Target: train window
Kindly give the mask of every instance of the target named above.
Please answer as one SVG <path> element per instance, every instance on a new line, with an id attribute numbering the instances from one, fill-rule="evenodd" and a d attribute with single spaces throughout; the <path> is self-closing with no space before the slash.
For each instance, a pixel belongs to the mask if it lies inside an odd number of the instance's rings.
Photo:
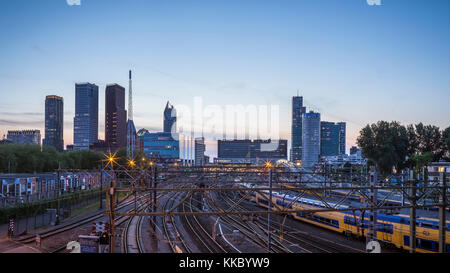
<path id="1" fill-rule="evenodd" d="M 428 250 L 437 250 L 435 242 L 428 240 L 421 239 L 417 239 L 417 246 L 420 248 Z"/>
<path id="2" fill-rule="evenodd" d="M 421 225 L 422 227 L 429 228 L 433 229 L 434 228 L 433 224 L 426 223 L 422 222 Z"/>
<path id="3" fill-rule="evenodd" d="M 410 240 L 409 236 L 404 236 L 404 244 L 405 246 L 409 246 L 410 242 Z"/>

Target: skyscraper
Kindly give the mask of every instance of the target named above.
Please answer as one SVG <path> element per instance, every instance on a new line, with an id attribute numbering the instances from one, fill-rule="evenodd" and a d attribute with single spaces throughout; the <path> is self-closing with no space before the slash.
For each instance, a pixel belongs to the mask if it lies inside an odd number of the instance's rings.
<path id="1" fill-rule="evenodd" d="M 98 140 L 98 86 L 90 83 L 80 83 L 75 85 L 75 104 L 74 131 L 74 150 L 84 150 L 89 149 L 90 144 L 96 143 Z"/>
<path id="2" fill-rule="evenodd" d="M 339 144 L 340 142 L 339 147 L 340 147 L 339 152 L 341 154 L 346 154 L 346 124 L 345 122 L 341 122 L 337 124 L 340 126 L 340 134 L 339 139 L 340 137 Z"/>
<path id="3" fill-rule="evenodd" d="M 320 153 L 320 136 L 321 132 L 320 119 L 320 113 L 316 113 L 312 111 L 303 115 L 302 124 L 302 133 L 303 137 L 302 144 L 303 142 L 302 161 L 302 166 L 309 168 L 315 165 L 318 161 Z"/>
<path id="4" fill-rule="evenodd" d="M 303 107 L 303 97 L 299 96 L 295 96 L 297 97 L 293 97 L 292 106 L 292 119 L 291 146 L 292 144 L 291 151 L 291 161 L 298 161 L 302 159 L 302 117 L 305 112 L 306 114 L 306 107 Z"/>
<path id="5" fill-rule="evenodd" d="M 127 145 L 127 112 L 125 109 L 125 88 L 117 84 L 107 85 L 105 91 L 105 141 L 106 145 L 112 152 Z"/>
<path id="6" fill-rule="evenodd" d="M 206 149 L 204 136 L 200 138 L 196 138 L 195 141 L 195 166 L 204 166 L 205 164 L 205 156 L 204 154 Z"/>
<path id="7" fill-rule="evenodd" d="M 340 147 L 340 132 L 341 128 L 340 124 L 336 124 L 332 122 L 322 121 L 321 126 L 320 155 L 323 156 L 335 156 L 339 155 Z"/>
<path id="8" fill-rule="evenodd" d="M 166 107 L 164 111 L 164 132 L 169 133 L 173 131 L 176 132 L 176 122 L 177 118 L 176 115 L 176 111 L 173 105 L 170 105 L 169 101 L 168 103 L 167 101 Z"/>
<path id="9" fill-rule="evenodd" d="M 55 147 L 58 151 L 63 151 L 64 149 L 63 129 L 64 125 L 64 109 L 63 105 L 64 103 L 63 98 L 55 95 L 51 95 L 46 97 L 45 104 L 45 137 L 43 141 L 43 145 Z"/>

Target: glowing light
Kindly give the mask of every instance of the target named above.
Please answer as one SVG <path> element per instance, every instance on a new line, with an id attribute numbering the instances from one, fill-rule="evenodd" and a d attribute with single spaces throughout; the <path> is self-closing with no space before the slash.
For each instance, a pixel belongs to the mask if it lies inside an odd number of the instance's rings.
<path id="1" fill-rule="evenodd" d="M 119 164 L 115 161 L 117 160 L 116 153 L 112 154 L 110 152 L 107 156 L 107 154 L 104 154 L 105 158 L 103 161 L 107 162 L 106 168 L 107 167 L 110 165 L 111 165 L 111 168 L 114 164 L 118 165 Z"/>
<path id="2" fill-rule="evenodd" d="M 135 164 L 134 160 L 129 160 L 128 164 L 132 167 L 136 166 L 135 165 Z"/>

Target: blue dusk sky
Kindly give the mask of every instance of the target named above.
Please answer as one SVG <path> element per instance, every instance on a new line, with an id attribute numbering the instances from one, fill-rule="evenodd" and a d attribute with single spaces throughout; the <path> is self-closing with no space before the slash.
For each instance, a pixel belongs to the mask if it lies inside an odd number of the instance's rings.
<path id="1" fill-rule="evenodd" d="M 381 0 L 381 5 L 368 5 L 366 0 L 151 0 L 81 0 L 81 5 L 68 5 L 66 0 L 0 0 L 0 132 L 2 136 L 10 129 L 40 129 L 44 138 L 44 96 L 52 94 L 64 97 L 65 118 L 64 139 L 66 145 L 73 143 L 73 121 L 75 105 L 75 82 L 90 82 L 99 85 L 99 137 L 104 138 L 104 93 L 106 84 L 117 83 L 128 89 L 128 70 L 133 69 L 134 110 L 136 127 L 157 131 L 162 129 L 162 113 L 166 103 L 192 105 L 194 96 L 202 97 L 204 105 L 280 105 L 280 136 L 290 140 L 291 99 L 299 91 L 308 110 L 320 111 L 323 121 L 347 121 L 347 149 L 354 144 L 361 128 L 367 124 L 383 120 L 396 120 L 404 124 L 423 122 L 444 128 L 450 126 L 450 0 Z M 208 142 L 207 154 L 215 156 L 216 148 L 213 142 Z"/>

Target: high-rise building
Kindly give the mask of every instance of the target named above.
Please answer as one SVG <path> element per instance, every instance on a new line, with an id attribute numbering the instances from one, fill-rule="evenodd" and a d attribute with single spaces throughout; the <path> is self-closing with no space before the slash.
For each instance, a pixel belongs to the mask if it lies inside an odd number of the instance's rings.
<path id="1" fill-rule="evenodd" d="M 306 107 L 303 107 L 303 97 L 299 96 L 295 96 L 297 97 L 293 97 L 292 104 L 292 122 L 291 143 L 292 147 L 291 148 L 291 153 L 290 160 L 294 162 L 294 161 L 298 161 L 302 159 L 302 117 L 305 112 L 306 114 Z"/>
<path id="2" fill-rule="evenodd" d="M 117 84 L 113 84 L 111 85 L 107 85 L 105 91 L 105 144 L 112 152 L 127 145 L 127 112 L 125 109 L 125 88 Z"/>
<path id="3" fill-rule="evenodd" d="M 34 145 L 41 145 L 41 137 L 40 130 L 24 130 L 20 131 L 16 130 L 14 131 L 8 131 L 7 137 L 7 141 L 8 140 L 12 142 L 12 144 L 19 145 L 29 144 Z"/>
<path id="4" fill-rule="evenodd" d="M 248 164 L 260 164 L 269 161 L 275 162 L 282 159 L 287 160 L 287 140 L 278 140 L 278 142 L 270 140 L 253 140 L 246 139 L 242 140 L 218 140 L 218 157 L 216 160 L 217 163 Z"/>
<path id="5" fill-rule="evenodd" d="M 64 109 L 63 105 L 64 103 L 63 98 L 55 95 L 51 95 L 46 97 L 45 104 L 45 137 L 43 141 L 43 145 L 55 147 L 58 151 L 63 151 L 64 149 L 63 128 L 64 130 Z"/>
<path id="6" fill-rule="evenodd" d="M 302 142 L 303 146 L 302 155 L 302 166 L 309 168 L 314 166 L 318 161 L 320 154 L 320 139 L 321 133 L 320 118 L 320 113 L 316 113 L 312 111 L 303 115 L 302 124 L 302 132 L 303 138 Z"/>
<path id="7" fill-rule="evenodd" d="M 80 83 L 75 85 L 75 102 L 74 133 L 74 150 L 85 150 L 89 149 L 90 145 L 98 141 L 98 86 L 90 83 Z"/>
<path id="8" fill-rule="evenodd" d="M 169 133 L 173 130 L 175 133 L 177 129 L 176 126 L 176 122 L 177 118 L 176 115 L 176 111 L 173 105 L 170 105 L 170 103 L 168 101 L 165 109 L 164 112 L 164 132 Z"/>
<path id="9" fill-rule="evenodd" d="M 320 155 L 323 156 L 336 156 L 340 154 L 340 134 L 341 126 L 335 123 L 323 121 L 321 122 L 321 126 Z"/>
<path id="10" fill-rule="evenodd" d="M 205 164 L 205 154 L 204 154 L 206 150 L 205 141 L 204 137 L 200 137 L 202 138 L 196 138 L 195 141 L 195 166 L 204 166 Z"/>
<path id="11" fill-rule="evenodd" d="M 344 154 L 346 154 L 346 123 L 344 122 L 339 122 L 338 124 L 340 127 L 340 134 L 339 138 L 340 138 L 339 142 L 340 144 L 339 143 L 340 150 L 339 148 L 339 153 L 343 155 Z"/>

